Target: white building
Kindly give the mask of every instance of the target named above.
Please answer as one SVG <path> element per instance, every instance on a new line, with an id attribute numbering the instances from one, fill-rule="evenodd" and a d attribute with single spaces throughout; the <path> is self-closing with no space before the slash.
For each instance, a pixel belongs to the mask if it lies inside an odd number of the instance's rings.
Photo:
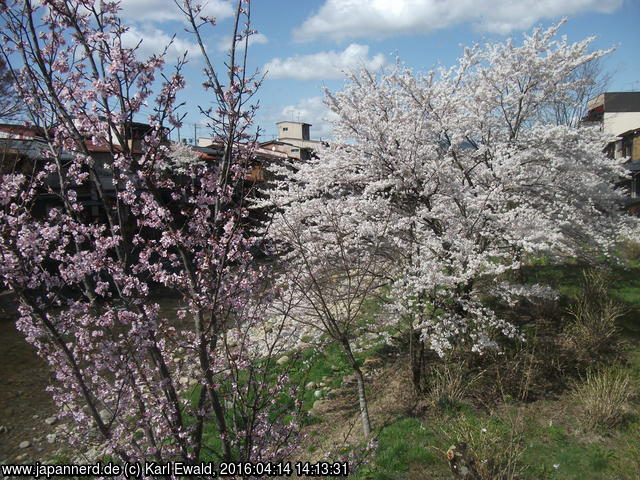
<path id="1" fill-rule="evenodd" d="M 263 148 L 286 153 L 289 157 L 304 160 L 310 158 L 313 151 L 321 145 L 320 141 L 310 139 L 310 130 L 311 124 L 301 122 L 285 121 L 281 121 L 276 124 L 278 127 L 278 135 L 277 139 L 263 142 L 259 145 Z"/>
<path id="2" fill-rule="evenodd" d="M 601 123 L 603 132 L 618 136 L 622 135 L 621 134 L 640 127 L 640 92 L 606 92 L 593 99 L 588 102 L 588 113 L 584 120 L 587 122 L 597 122 Z"/>

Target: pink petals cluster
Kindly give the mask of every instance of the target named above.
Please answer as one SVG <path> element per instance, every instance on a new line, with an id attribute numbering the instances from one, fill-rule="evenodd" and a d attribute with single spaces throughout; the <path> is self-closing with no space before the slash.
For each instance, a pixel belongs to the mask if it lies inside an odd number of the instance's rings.
<path id="1" fill-rule="evenodd" d="M 198 462 L 204 456 L 228 460 L 276 461 L 291 451 L 298 427 L 295 417 L 270 401 L 282 394 L 294 395 L 285 376 L 274 384 L 269 377 L 275 365 L 270 355 L 282 352 L 281 339 L 257 340 L 246 334 L 264 322 L 264 304 L 271 300 L 265 269 L 255 268 L 251 251 L 257 242 L 248 229 L 247 191 L 243 182 L 254 159 L 255 142 L 242 143 L 253 116 L 243 108 L 245 96 L 255 82 L 236 65 L 230 67 L 229 87 L 222 88 L 217 107 L 223 118 L 214 125 L 224 153 L 218 161 L 205 162 L 183 147 L 169 145 L 167 129 L 180 123 L 175 97 L 184 86 L 182 59 L 152 97 L 163 61 L 160 56 L 138 61 L 136 49 L 124 48 L 117 2 L 47 0 L 36 4 L 27 0 L 2 10 L 2 42 L 16 54 L 14 68 L 21 80 L 17 90 L 26 103 L 32 123 L 45 127 L 41 154 L 34 174 L 3 173 L 0 182 L 0 279 L 19 297 L 21 318 L 16 324 L 52 368 L 55 380 L 50 389 L 73 431 L 68 438 L 84 451 L 93 444 L 125 461 L 138 460 Z M 135 135 L 132 121 L 148 103 L 154 111 L 145 132 Z M 157 291 L 176 299 L 179 319 L 160 310 Z M 204 435 L 214 423 L 217 439 Z M 238 17 L 245 15 L 246 4 L 238 3 Z M 194 15 L 187 1 L 185 13 Z"/>

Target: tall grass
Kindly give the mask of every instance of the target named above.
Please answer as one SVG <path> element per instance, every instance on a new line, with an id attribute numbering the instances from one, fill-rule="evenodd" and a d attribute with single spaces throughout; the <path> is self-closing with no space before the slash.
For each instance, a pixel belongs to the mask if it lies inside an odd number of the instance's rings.
<path id="1" fill-rule="evenodd" d="M 599 269 L 590 269 L 583 271 L 582 292 L 576 299 L 573 305 L 567 311 L 573 318 L 564 333 L 569 345 L 576 353 L 577 357 L 583 357 L 591 362 L 618 350 L 619 329 L 616 322 L 624 315 L 625 310 L 621 305 L 610 299 L 608 291 L 610 283 L 609 274 Z"/>
<path id="2" fill-rule="evenodd" d="M 630 376 L 622 367 L 615 365 L 587 371 L 585 379 L 581 382 L 574 384 L 572 398 L 580 410 L 583 427 L 590 430 L 609 429 L 614 427 L 621 423 L 627 412 L 627 407 L 633 392 L 633 388 Z"/>
<path id="3" fill-rule="evenodd" d="M 427 382 L 427 397 L 430 404 L 443 408 L 454 406 L 467 397 L 470 391 L 475 384 L 482 376 L 482 372 L 478 374 L 473 375 L 468 372 L 467 365 L 462 361 L 456 361 L 450 360 L 434 368 L 432 373 Z"/>

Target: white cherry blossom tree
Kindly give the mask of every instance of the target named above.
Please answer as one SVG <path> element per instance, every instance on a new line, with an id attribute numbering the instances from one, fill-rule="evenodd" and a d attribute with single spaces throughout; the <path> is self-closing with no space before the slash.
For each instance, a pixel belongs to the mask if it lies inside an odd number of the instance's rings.
<path id="1" fill-rule="evenodd" d="M 362 202 L 360 198 L 350 196 L 331 199 L 307 197 L 308 191 L 294 182 L 285 192 L 289 201 L 285 215 L 276 215 L 270 233 L 272 238 L 284 243 L 290 250 L 283 255 L 282 279 L 284 284 L 281 300 L 286 317 L 294 322 L 295 334 L 289 338 L 308 341 L 321 347 L 332 341 L 341 348 L 355 376 L 364 437 L 369 437 L 371 429 L 364 374 L 356 357 L 357 351 L 374 341 L 381 332 L 365 316 L 366 303 L 381 285 L 388 282 L 389 262 L 384 253 L 389 250 L 386 235 L 389 225 L 385 210 L 372 201 Z M 363 213 L 367 221 L 363 222 Z"/>
<path id="2" fill-rule="evenodd" d="M 492 288 L 502 296 L 539 294 L 541 288 L 503 284 L 503 273 L 519 269 L 529 256 L 544 253 L 558 260 L 568 256 L 591 257 L 606 254 L 619 237 L 620 227 L 633 221 L 620 213 L 621 194 L 613 186 L 625 174 L 621 166 L 601 153 L 608 138 L 596 129 L 559 124 L 548 115 L 549 109 L 568 98 L 582 80 L 574 72 L 608 52 L 589 52 L 590 38 L 573 44 L 557 35 L 561 23 L 546 30 L 536 29 L 518 45 L 511 41 L 467 48 L 455 66 L 420 74 L 399 64 L 379 76 L 367 71 L 351 75 L 344 91 L 327 93 L 327 103 L 339 119 L 335 122 L 334 143 L 319 151 L 319 158 L 300 166 L 274 197 L 286 220 L 330 202 L 337 216 L 349 215 L 353 205 L 375 205 L 375 209 L 360 207 L 352 227 L 352 238 L 367 239 L 366 231 L 377 216 L 388 220 L 386 253 L 394 256 L 393 302 L 379 321 L 404 324 L 410 332 L 415 385 L 420 388 L 422 349 L 429 348 L 440 354 L 463 342 L 477 352 L 495 346 L 499 335 L 516 336 L 518 330 L 481 302 L 481 294 Z M 319 214 L 316 229 L 330 228 Z M 294 243 L 292 255 L 303 253 Z M 359 247 L 365 251 L 368 247 L 365 240 Z M 320 236 L 308 241 L 325 242 Z"/>

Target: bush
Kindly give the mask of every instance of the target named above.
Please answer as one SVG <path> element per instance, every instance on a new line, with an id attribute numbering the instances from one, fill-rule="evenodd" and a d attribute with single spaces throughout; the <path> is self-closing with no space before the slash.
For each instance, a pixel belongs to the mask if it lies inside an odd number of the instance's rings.
<path id="1" fill-rule="evenodd" d="M 556 350 L 552 337 L 543 337 L 535 334 L 523 342 L 518 342 L 511 351 L 497 352 L 493 355 L 494 365 L 490 367 L 492 380 L 491 386 L 495 393 L 503 402 L 511 399 L 521 401 L 530 401 L 536 397 L 536 391 L 547 391 L 552 389 L 560 368 Z"/>
<path id="2" fill-rule="evenodd" d="M 609 281 L 608 274 L 601 270 L 592 269 L 583 271 L 582 292 L 568 311 L 573 319 L 564 332 L 564 336 L 569 346 L 575 353 L 578 360 L 583 359 L 592 362 L 617 351 L 619 348 L 617 320 L 624 314 L 624 308 L 609 298 L 608 293 Z"/>
<path id="3" fill-rule="evenodd" d="M 515 480 L 521 478 L 527 468 L 522 462 L 521 458 L 526 449 L 523 420 L 521 416 L 509 417 L 505 419 L 493 419 L 482 424 L 470 415 L 462 415 L 447 424 L 443 429 L 446 436 L 454 445 L 466 444 L 466 448 L 475 458 L 475 466 L 479 480 Z"/>
<path id="4" fill-rule="evenodd" d="M 551 392 L 560 392 L 566 388 L 565 365 L 569 358 L 573 361 L 574 353 L 566 354 L 566 350 L 558 346 L 558 326 L 556 321 L 537 318 L 531 330 L 524 332 L 525 339 L 512 342 L 482 358 L 484 371 L 482 380 L 472 394 L 477 402 L 487 408 L 493 408 L 496 403 L 517 401 L 530 402 L 544 397 Z"/>
<path id="5" fill-rule="evenodd" d="M 454 406 L 468 396 L 469 391 L 482 375 L 482 374 L 471 375 L 468 371 L 466 363 L 461 361 L 451 361 L 435 367 L 432 375 L 428 380 L 427 393 L 427 397 L 430 404 L 443 408 Z"/>
<path id="6" fill-rule="evenodd" d="M 624 309 L 613 301 L 608 300 L 595 307 L 582 299 L 569 310 L 574 319 L 565 331 L 568 342 L 574 350 L 592 359 L 594 355 L 598 357 L 616 351 L 618 344 L 618 328 L 615 322 L 624 314 Z"/>
<path id="7" fill-rule="evenodd" d="M 583 424 L 586 429 L 594 430 L 600 428 L 612 428 L 619 424 L 624 418 L 629 400 L 633 392 L 630 375 L 619 366 L 604 367 L 597 370 L 588 370 L 584 381 L 574 385 L 572 396 L 579 408 Z"/>
<path id="8" fill-rule="evenodd" d="M 640 261 L 640 243 L 632 240 L 626 240 L 621 244 L 620 249 L 620 256 L 628 261 Z"/>

